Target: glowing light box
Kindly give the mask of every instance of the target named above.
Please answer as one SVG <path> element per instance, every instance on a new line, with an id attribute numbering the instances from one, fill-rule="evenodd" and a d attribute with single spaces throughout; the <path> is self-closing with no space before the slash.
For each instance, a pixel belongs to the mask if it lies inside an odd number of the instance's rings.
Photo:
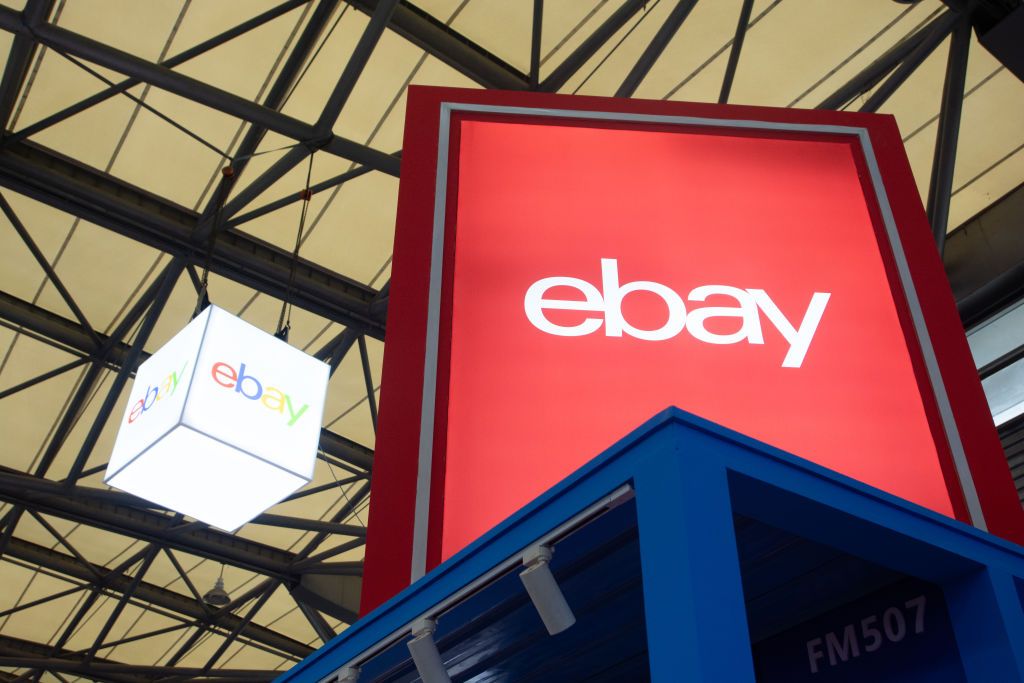
<path id="1" fill-rule="evenodd" d="M 225 530 L 234 530 L 308 482 L 312 478 L 329 372 L 329 366 L 221 309 L 211 305 L 139 367 L 107 469 L 105 483 Z"/>

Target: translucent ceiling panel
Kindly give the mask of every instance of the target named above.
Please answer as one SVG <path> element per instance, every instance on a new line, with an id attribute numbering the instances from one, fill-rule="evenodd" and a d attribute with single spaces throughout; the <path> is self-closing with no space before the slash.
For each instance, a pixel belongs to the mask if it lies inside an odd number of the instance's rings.
<path id="1" fill-rule="evenodd" d="M 977 367 L 981 369 L 1003 358 L 1012 358 L 1024 345 L 1024 301 L 1020 301 L 968 332 L 968 339 Z M 1019 359 L 984 378 L 982 382 L 995 423 L 999 425 L 1019 415 L 1024 414 L 1024 359 Z"/>

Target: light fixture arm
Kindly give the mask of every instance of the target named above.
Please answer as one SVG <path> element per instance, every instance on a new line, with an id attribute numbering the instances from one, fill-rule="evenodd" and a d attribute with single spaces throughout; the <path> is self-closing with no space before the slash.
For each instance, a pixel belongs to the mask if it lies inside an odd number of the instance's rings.
<path id="1" fill-rule="evenodd" d="M 422 618 L 413 623 L 411 630 L 413 638 L 406 643 L 418 673 L 424 683 L 452 683 L 441 658 L 433 636 L 436 629 L 436 621 L 426 618 Z"/>
<path id="2" fill-rule="evenodd" d="M 575 624 L 576 619 L 549 566 L 553 550 L 548 546 L 538 544 L 530 547 L 523 554 L 523 564 L 525 568 L 519 575 L 536 610 L 550 635 L 558 634 Z"/>

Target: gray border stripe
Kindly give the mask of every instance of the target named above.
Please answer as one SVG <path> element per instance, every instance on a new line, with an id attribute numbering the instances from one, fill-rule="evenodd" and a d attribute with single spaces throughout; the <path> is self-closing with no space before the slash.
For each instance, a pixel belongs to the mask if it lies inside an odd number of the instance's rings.
<path id="1" fill-rule="evenodd" d="M 913 283 L 905 253 L 899 238 L 894 216 L 886 194 L 869 135 L 866 130 L 858 134 L 866 158 L 871 179 L 879 204 L 897 269 L 908 305 L 937 404 L 970 516 L 975 526 L 987 532 L 987 527 L 980 501 L 949 399 L 915 288 Z"/>
<path id="2" fill-rule="evenodd" d="M 440 113 L 439 140 L 433 225 L 426 342 L 418 458 L 411 572 L 411 583 L 425 575 L 426 561 L 435 414 L 438 345 L 444 245 L 444 229 L 445 221 L 451 105 L 442 102 Z"/>
<path id="3" fill-rule="evenodd" d="M 597 121 L 614 121 L 722 128 L 850 135 L 858 137 L 867 161 L 872 185 L 882 213 L 890 248 L 895 259 L 902 289 L 907 302 L 958 475 L 972 521 L 979 528 L 987 530 L 977 492 L 916 292 L 867 130 L 861 127 L 834 125 L 719 119 L 712 118 L 470 104 L 443 102 L 441 107 L 431 260 L 431 268 L 419 450 L 413 544 L 412 581 L 425 574 L 428 518 L 436 392 L 440 307 L 451 112 L 458 111 Z"/>

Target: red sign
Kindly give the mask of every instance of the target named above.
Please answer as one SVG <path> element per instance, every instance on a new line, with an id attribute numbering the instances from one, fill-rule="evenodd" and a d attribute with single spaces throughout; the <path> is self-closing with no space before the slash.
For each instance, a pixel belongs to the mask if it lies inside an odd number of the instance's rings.
<path id="1" fill-rule="evenodd" d="M 397 230 L 364 587 L 364 608 L 370 608 L 462 548 L 666 406 L 677 406 L 929 508 L 1018 540 L 1021 512 L 896 130 L 889 116 L 415 88 L 410 97 Z"/>

